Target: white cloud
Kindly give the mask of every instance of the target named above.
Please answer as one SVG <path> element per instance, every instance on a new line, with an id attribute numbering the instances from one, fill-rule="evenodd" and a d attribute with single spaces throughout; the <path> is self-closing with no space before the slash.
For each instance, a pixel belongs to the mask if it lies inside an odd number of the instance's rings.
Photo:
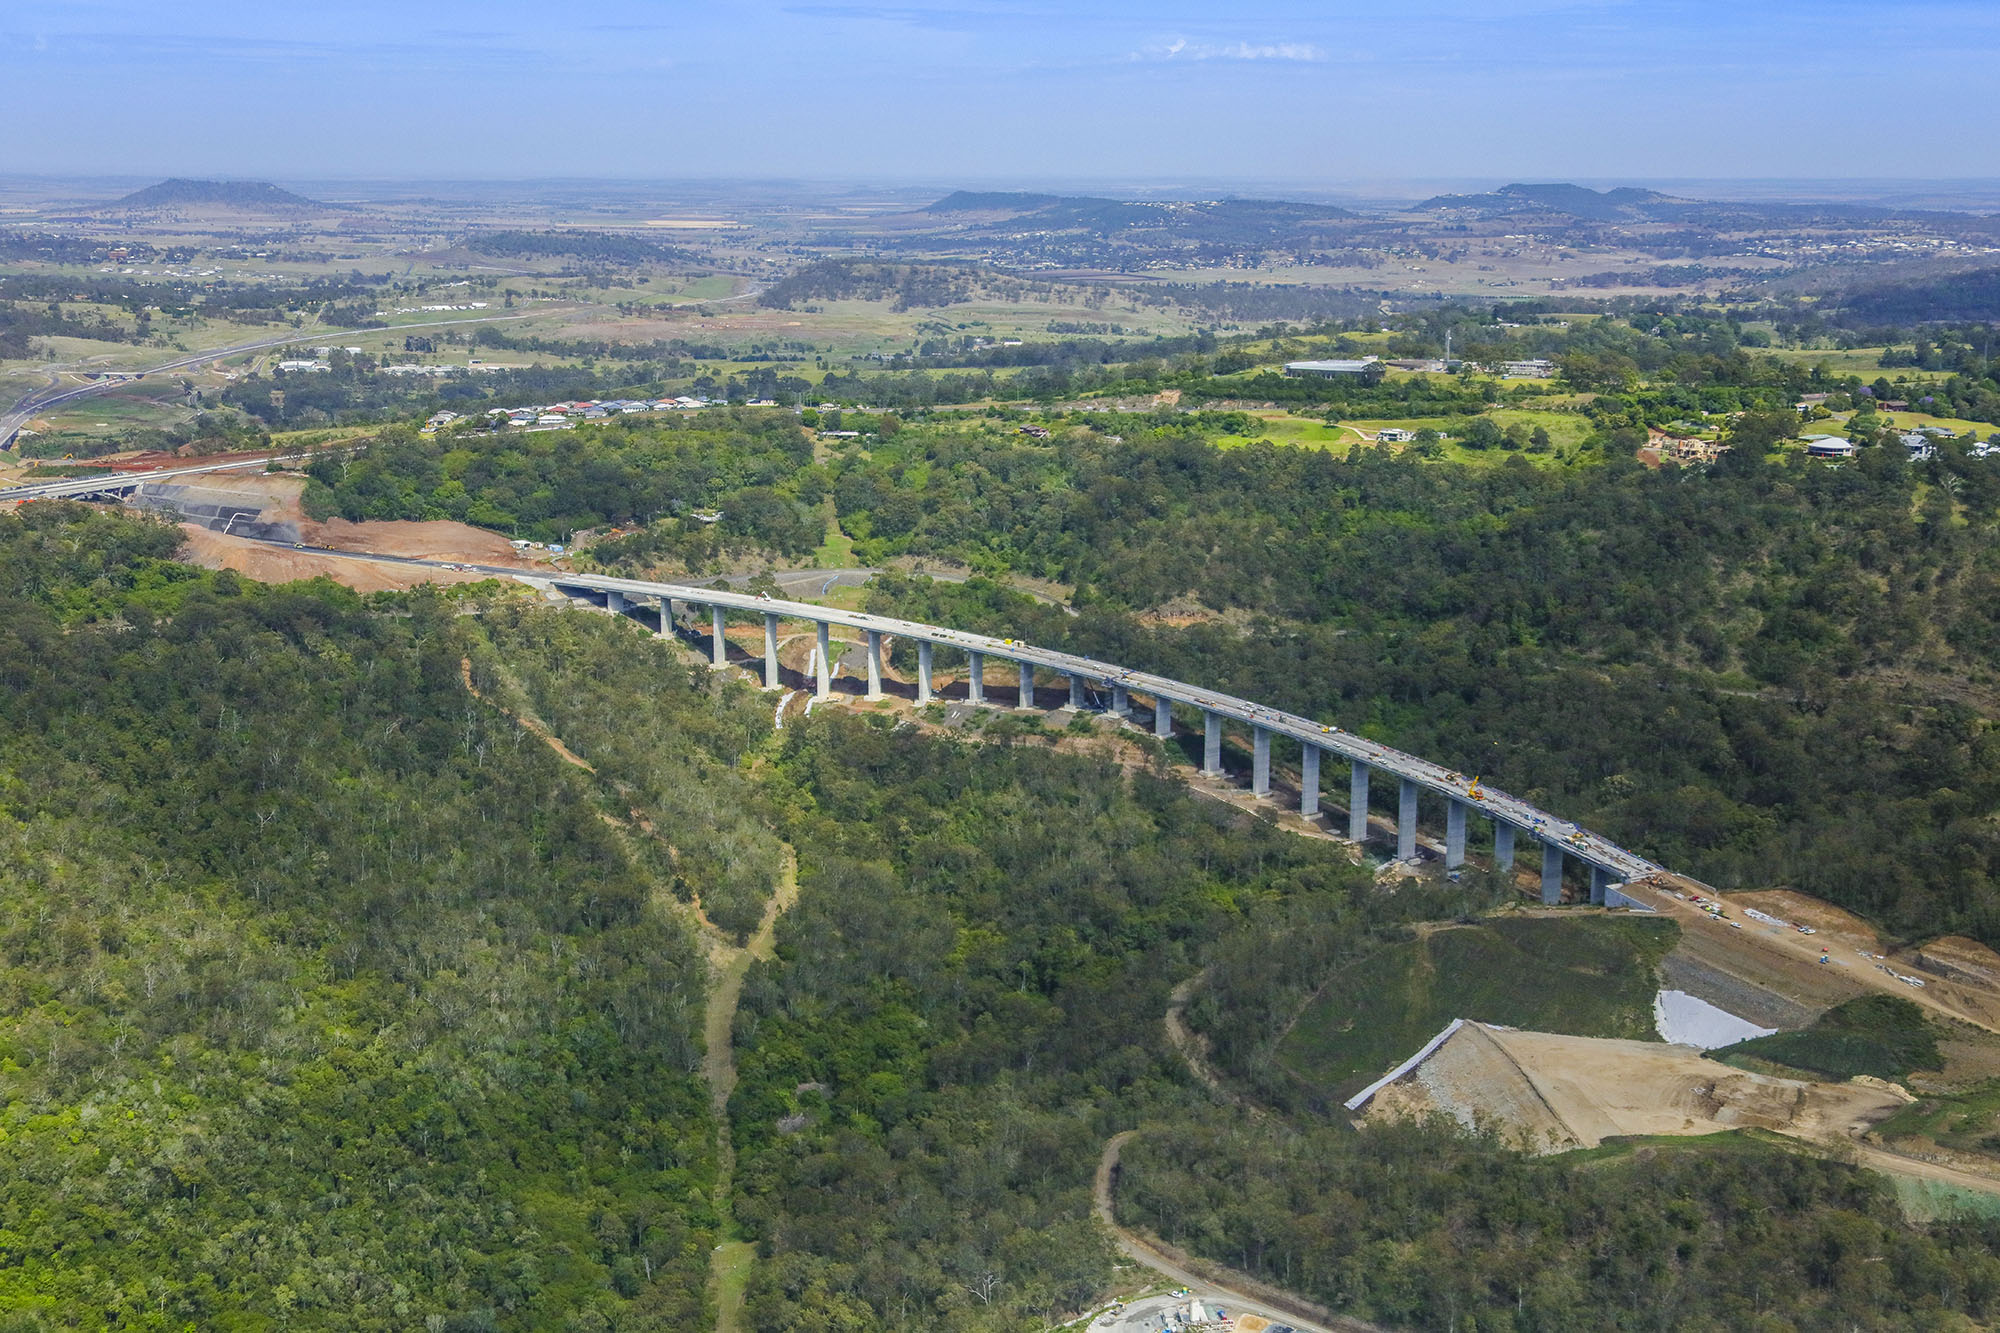
<path id="1" fill-rule="evenodd" d="M 1223 60 L 1228 61 L 1268 61 L 1319 62 L 1328 59 L 1326 51 L 1317 45 L 1298 42 L 1258 42 L 1238 41 L 1223 43 L 1196 42 L 1180 36 L 1153 43 L 1130 56 L 1135 60 L 1171 61 L 1175 60 L 1194 61 Z"/>

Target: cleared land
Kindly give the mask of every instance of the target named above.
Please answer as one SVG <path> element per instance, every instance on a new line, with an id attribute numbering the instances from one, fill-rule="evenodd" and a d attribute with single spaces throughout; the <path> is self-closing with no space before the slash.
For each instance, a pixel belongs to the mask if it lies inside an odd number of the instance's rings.
<path id="1" fill-rule="evenodd" d="M 1734 1070 L 1704 1058 L 1690 1047 L 1511 1030 L 1468 1022 L 1412 1073 L 1378 1095 L 1368 1114 L 1390 1116 L 1442 1111 L 1468 1125 L 1486 1123 L 1531 1151 L 1552 1152 L 1596 1146 L 1608 1138 L 1637 1135 L 1701 1135 L 1746 1128 L 1774 1130 L 1817 1143 L 1851 1141 L 1910 1103 L 1910 1094 L 1877 1080 L 1827 1084 Z"/>

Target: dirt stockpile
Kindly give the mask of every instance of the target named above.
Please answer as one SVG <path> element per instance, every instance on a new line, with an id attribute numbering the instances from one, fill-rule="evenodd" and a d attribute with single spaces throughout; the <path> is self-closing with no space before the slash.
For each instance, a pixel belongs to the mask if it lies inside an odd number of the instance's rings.
<path id="1" fill-rule="evenodd" d="M 303 515 L 300 505 L 306 480 L 298 475 L 254 472 L 236 473 L 214 472 L 190 479 L 184 484 L 192 489 L 240 498 L 245 505 L 261 504 L 264 520 L 301 519 Z"/>
<path id="2" fill-rule="evenodd" d="M 1817 1142 L 1849 1141 L 1912 1100 L 1903 1090 L 1872 1080 L 1827 1084 L 1748 1073 L 1705 1059 L 1691 1048 L 1643 1042 L 1516 1031 L 1468 1022 L 1413 1072 L 1380 1095 L 1368 1114 L 1403 1115 L 1438 1109 L 1469 1125 L 1486 1123 L 1532 1151 L 1551 1152 L 1593 1146 L 1608 1137 L 1631 1135 L 1700 1135 L 1753 1126 Z"/>
<path id="3" fill-rule="evenodd" d="M 190 563 L 212 569 L 231 569 L 260 582 L 283 583 L 323 576 L 362 592 L 406 589 L 425 583 L 479 582 L 481 575 L 319 554 L 218 534 L 193 523 L 180 525 L 187 538 L 179 556 Z"/>
<path id="4" fill-rule="evenodd" d="M 452 521 L 374 521 L 358 523 L 336 518 L 320 523 L 307 522 L 301 528 L 304 544 L 336 550 L 370 552 L 419 558 L 528 568 L 533 562 L 523 558 L 502 535 Z"/>

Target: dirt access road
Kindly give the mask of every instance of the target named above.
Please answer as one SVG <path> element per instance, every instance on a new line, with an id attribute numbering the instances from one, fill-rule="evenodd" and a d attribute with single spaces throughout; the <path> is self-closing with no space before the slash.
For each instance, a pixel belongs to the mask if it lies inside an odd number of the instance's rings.
<path id="1" fill-rule="evenodd" d="M 1140 1131 L 1124 1131 L 1106 1142 L 1093 1183 L 1096 1217 L 1113 1236 L 1121 1252 L 1130 1259 L 1191 1290 L 1207 1304 L 1221 1303 L 1239 1313 L 1256 1314 L 1276 1324 L 1290 1324 L 1302 1333 L 1385 1333 L 1377 1325 L 1341 1316 L 1269 1286 L 1255 1278 L 1190 1255 L 1159 1240 L 1120 1226 L 1113 1211 L 1113 1196 L 1123 1146 Z"/>
<path id="2" fill-rule="evenodd" d="M 2000 1034 L 2000 988 L 1982 983 L 1982 972 L 2000 973 L 2000 957 L 1970 941 L 1948 938 L 1891 957 L 1875 930 L 1856 916 L 1804 894 L 1783 889 L 1723 896 L 1696 881 L 1665 874 L 1658 884 L 1627 886 L 1627 895 L 1674 919 L 1705 960 L 1818 1011 L 1869 991 L 1899 995 L 1942 1017 Z M 1738 926 L 1711 917 L 1689 900 L 1695 893 L 1715 900 Z M 1816 931 L 1810 936 L 1746 916 L 1748 908 Z M 1914 986 L 1898 978 L 1915 975 L 1925 984 Z M 1976 954 L 1994 960 L 1989 969 Z"/>

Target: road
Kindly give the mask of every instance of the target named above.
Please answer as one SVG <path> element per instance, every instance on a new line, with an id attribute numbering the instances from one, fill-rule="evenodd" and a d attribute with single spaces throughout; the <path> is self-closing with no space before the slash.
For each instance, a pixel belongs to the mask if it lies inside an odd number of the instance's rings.
<path id="1" fill-rule="evenodd" d="M 1194 1262 L 1144 1236 L 1122 1227 L 1116 1220 L 1112 1206 L 1113 1186 L 1123 1145 L 1138 1131 L 1125 1131 L 1107 1141 L 1098 1164 L 1093 1191 L 1095 1213 L 1126 1257 L 1189 1289 L 1212 1310 L 1219 1305 L 1234 1315 L 1257 1314 L 1280 1326 L 1288 1325 L 1302 1333 L 1383 1333 L 1374 1324 L 1327 1313 L 1245 1275 L 1202 1262 L 1197 1273 Z M 1124 1333 L 1161 1327 L 1154 1308 L 1159 1302 L 1135 1303 L 1123 1316 L 1100 1316 L 1090 1327 Z"/>
<path id="2" fill-rule="evenodd" d="M 340 334 L 379 332 L 383 330 L 341 330 L 317 328 L 311 330 L 287 329 L 285 334 L 185 355 L 160 364 L 136 370 L 105 370 L 92 372 L 115 377 L 62 388 L 59 377 L 49 385 L 23 395 L 5 414 L 0 414 L 0 449 L 8 448 L 19 430 L 34 416 L 66 402 L 111 391 L 136 378 L 188 368 L 237 355 L 297 343 L 307 338 Z M 435 321 L 391 326 L 394 331 L 517 320 L 561 311 L 543 309 L 530 312 Z"/>

